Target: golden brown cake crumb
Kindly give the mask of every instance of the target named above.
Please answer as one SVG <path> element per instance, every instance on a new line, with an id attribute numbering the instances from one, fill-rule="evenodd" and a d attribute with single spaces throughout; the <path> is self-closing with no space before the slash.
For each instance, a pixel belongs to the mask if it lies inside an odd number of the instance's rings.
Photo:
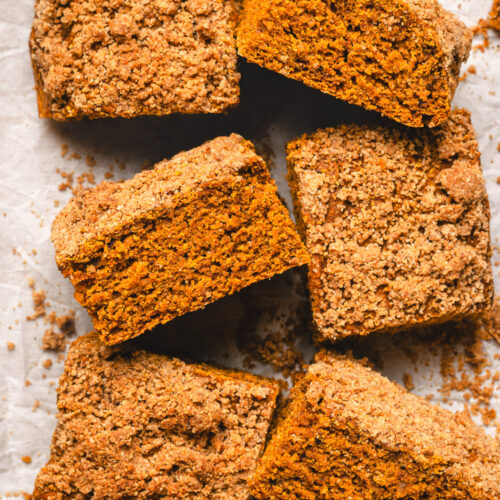
<path id="1" fill-rule="evenodd" d="M 424 498 L 473 499 L 500 498 L 500 449 L 497 441 L 489 437 L 469 420 L 433 405 L 418 397 L 357 361 L 323 352 L 316 357 L 316 361 L 292 391 L 292 397 L 271 437 L 251 483 L 251 493 L 259 499 L 306 500 L 360 498 L 383 499 Z"/>
<path id="2" fill-rule="evenodd" d="M 15 348 L 15 343 L 10 341 L 8 342 L 7 343 L 7 348 L 9 351 L 13 351 Z"/>
<path id="3" fill-rule="evenodd" d="M 208 304 L 254 283 L 308 262 L 308 257 L 286 209 L 277 196 L 277 191 L 264 162 L 255 152 L 250 142 L 234 134 L 229 137 L 221 137 L 159 164 L 152 170 L 146 171 L 123 183 L 105 182 L 74 197 L 55 219 L 52 230 L 57 263 L 64 275 L 70 278 L 76 288 L 75 297 L 88 311 L 104 343 L 114 344 L 135 336 L 185 313 L 202 308 Z"/>
<path id="4" fill-rule="evenodd" d="M 489 26 L 494 29 L 498 31 L 500 31 L 500 0 L 493 0 L 493 5 L 489 15 Z"/>
<path id="5" fill-rule="evenodd" d="M 239 75 L 236 69 L 237 58 L 234 34 L 235 13 L 229 0 L 100 0 L 63 1 L 57 0 L 37 0 L 30 44 L 31 54 L 35 76 L 40 116 L 63 120 L 72 118 L 129 117 L 140 115 L 165 115 L 173 113 L 219 113 L 239 102 Z"/>
<path id="6" fill-rule="evenodd" d="M 210 367 L 205 365 L 187 364 L 179 360 L 144 351 L 129 352 L 117 350 L 107 358 L 103 356 L 103 349 L 96 335 L 88 334 L 76 340 L 70 348 L 58 391 L 58 424 L 53 437 L 50 460 L 37 476 L 33 499 L 60 498 L 150 498 L 245 499 L 249 497 L 247 482 L 263 449 L 279 390 L 277 382 L 248 374 Z"/>
<path id="7" fill-rule="evenodd" d="M 351 335 L 365 335 L 375 331 L 396 331 L 417 325 L 437 323 L 483 312 L 491 306 L 493 292 L 489 227 L 489 207 L 480 164 L 480 156 L 468 113 L 461 110 L 453 112 L 449 120 L 440 128 L 419 130 L 365 125 L 344 125 L 299 138 L 287 145 L 291 188 L 294 195 L 299 227 L 311 256 L 309 283 L 314 321 L 320 341 L 335 340 Z"/>
<path id="8" fill-rule="evenodd" d="M 42 350 L 52 350 L 58 352 L 65 350 L 65 335 L 62 333 L 58 333 L 51 329 L 45 330 L 42 340 Z"/>
<path id="9" fill-rule="evenodd" d="M 35 291 L 34 286 L 34 281 L 32 287 L 30 280 L 29 285 L 33 290 L 32 295 L 34 310 L 33 314 L 27 316 L 26 318 L 29 322 L 38 318 L 45 316 L 46 312 L 46 294 L 44 290 Z"/>
<path id="10" fill-rule="evenodd" d="M 21 458 L 24 463 L 26 464 L 30 464 L 32 461 L 31 457 L 29 456 L 24 456 Z"/>
<path id="11" fill-rule="evenodd" d="M 42 363 L 43 368 L 47 369 L 47 370 L 51 368 L 53 364 L 52 360 L 50 358 L 46 358 Z"/>
<path id="12" fill-rule="evenodd" d="M 460 66 L 468 58 L 473 34 L 454 15 L 443 9 L 436 0 L 388 0 L 384 2 L 369 0 L 337 0 L 333 3 L 322 0 L 244 0 L 244 10 L 237 31 L 238 53 L 253 62 L 336 97 L 378 112 L 411 127 L 436 126 L 445 121 L 449 115 L 453 96 L 458 83 Z"/>

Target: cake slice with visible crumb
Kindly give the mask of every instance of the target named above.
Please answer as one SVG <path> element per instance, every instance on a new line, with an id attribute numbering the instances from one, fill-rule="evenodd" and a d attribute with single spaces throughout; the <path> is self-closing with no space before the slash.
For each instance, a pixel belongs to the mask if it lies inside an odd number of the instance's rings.
<path id="1" fill-rule="evenodd" d="M 251 492 L 258 499 L 316 500 L 321 499 L 413 499 L 428 498 L 476 500 L 500 498 L 500 449 L 497 441 L 487 436 L 484 431 L 462 416 L 437 407 L 418 397 L 357 361 L 324 352 L 316 356 L 316 361 L 293 389 L 290 401 L 274 430 L 251 483 Z"/>
<path id="2" fill-rule="evenodd" d="M 489 16 L 489 26 L 494 29 L 500 32 L 500 0 L 494 0 L 493 3 Z"/>
<path id="3" fill-rule="evenodd" d="M 237 29 L 237 41 L 239 54 L 252 62 L 351 103 L 376 111 L 405 125 L 415 127 L 436 126 L 445 121 L 451 111 L 451 102 L 458 83 L 461 64 L 467 60 L 473 36 L 466 26 L 434 0 L 244 0 L 244 7 L 240 24 Z"/>
<path id="4" fill-rule="evenodd" d="M 247 499 L 249 495 L 247 480 L 254 470 L 262 451 L 279 392 L 279 383 L 258 376 L 196 364 L 188 364 L 180 360 L 149 352 L 104 348 L 95 334 L 87 334 L 74 342 L 70 348 L 58 389 L 58 424 L 53 437 L 49 462 L 41 469 L 36 480 L 33 499 L 77 498 L 140 499 L 162 498 L 177 499 Z"/>
<path id="5" fill-rule="evenodd" d="M 235 14 L 231 0 L 117 0 L 105 2 L 96 0 L 63 1 L 53 0 L 36 0 L 34 21 L 30 42 L 31 57 L 35 78 L 40 116 L 63 121 L 74 118 L 131 117 L 142 115 L 166 115 L 174 113 L 219 113 L 239 103 L 239 79 L 235 35 Z"/>
<path id="6" fill-rule="evenodd" d="M 480 313 L 491 306 L 493 296 L 489 220 L 489 206 L 480 164 L 480 156 L 468 112 L 459 110 L 453 112 L 449 120 L 439 128 L 418 130 L 396 126 L 344 125 L 301 137 L 288 144 L 289 175 L 300 231 L 310 254 L 309 283 L 314 321 L 320 341 L 333 341 L 351 335 L 364 335 L 377 331 L 399 331 L 413 326 L 436 323 Z"/>
<path id="7" fill-rule="evenodd" d="M 129 339 L 185 313 L 196 310 L 252 284 L 308 262 L 308 256 L 286 208 L 278 198 L 276 186 L 263 159 L 256 154 L 251 143 L 234 134 L 228 137 L 220 137 L 190 151 L 182 153 L 123 183 L 106 182 L 77 194 L 55 219 L 52 229 L 57 264 L 65 276 L 70 278 L 76 289 L 75 298 L 87 309 L 102 340 L 109 345 Z"/>

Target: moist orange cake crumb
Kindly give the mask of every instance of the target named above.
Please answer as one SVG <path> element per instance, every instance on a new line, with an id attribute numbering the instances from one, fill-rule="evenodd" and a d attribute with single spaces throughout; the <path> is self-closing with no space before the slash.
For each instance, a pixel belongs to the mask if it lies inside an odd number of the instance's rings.
<path id="1" fill-rule="evenodd" d="M 468 58 L 473 35 L 454 15 L 443 9 L 436 0 L 296 0 L 244 0 L 244 8 L 237 32 L 237 42 L 239 54 L 252 62 L 351 103 L 376 111 L 392 119 L 411 127 L 436 126 L 445 121 L 451 111 L 451 101 L 458 83 L 460 66 Z"/>
<path id="2" fill-rule="evenodd" d="M 253 472 L 264 445 L 267 432 L 275 407 L 280 385 L 276 382 L 249 374 L 197 364 L 188 364 L 179 360 L 150 352 L 116 349 L 112 352 L 101 345 L 96 334 L 87 334 L 74 342 L 70 348 L 58 389 L 58 423 L 52 441 L 50 461 L 39 471 L 32 499 L 65 498 L 149 499 L 154 498 L 245 499 L 249 497 L 247 479 Z"/>
<path id="3" fill-rule="evenodd" d="M 396 331 L 419 325 L 431 324 L 478 314 L 491 306 L 493 295 L 488 201 L 481 169 L 479 152 L 469 114 L 457 109 L 443 126 L 432 129 L 409 129 L 397 126 L 345 125 L 319 131 L 292 141 L 287 150 L 290 182 L 300 231 L 310 254 L 309 283 L 314 323 L 320 341 L 332 341 L 351 335 L 365 335 L 375 331 Z"/>
<path id="4" fill-rule="evenodd" d="M 438 498 L 478 500 L 500 498 L 500 449 L 497 441 L 489 437 L 469 420 L 433 405 L 418 397 L 357 361 L 323 352 L 318 355 L 306 374 L 292 390 L 291 399 L 280 418 L 251 481 L 251 492 L 258 499 L 312 500 L 357 498 L 376 499 Z"/>
<path id="5" fill-rule="evenodd" d="M 489 26 L 494 29 L 498 31 L 500 31 L 500 0 L 494 0 L 492 8 L 489 15 Z"/>
<path id="6" fill-rule="evenodd" d="M 219 113 L 239 103 L 239 74 L 236 69 L 235 14 L 230 0 L 189 0 L 181 2 L 174 0 L 83 0 L 77 1 L 37 0 L 30 45 L 40 116 L 64 121 L 72 118 L 131 117 L 139 115 L 167 115 L 173 113 Z"/>
<path id="7" fill-rule="evenodd" d="M 287 210 L 278 197 L 276 187 L 262 158 L 257 155 L 251 143 L 234 134 L 228 137 L 220 137 L 188 152 L 184 152 L 123 183 L 104 182 L 75 196 L 55 219 L 52 229 L 57 264 L 64 275 L 70 278 L 76 288 L 75 297 L 87 309 L 102 340 L 108 344 L 114 344 L 135 336 L 185 313 L 199 309 L 212 302 L 254 283 L 308 262 L 308 256 Z"/>

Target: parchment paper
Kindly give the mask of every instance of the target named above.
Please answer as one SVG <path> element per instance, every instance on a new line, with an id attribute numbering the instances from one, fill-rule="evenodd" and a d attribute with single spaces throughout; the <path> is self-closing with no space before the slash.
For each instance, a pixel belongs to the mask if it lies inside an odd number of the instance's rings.
<path id="1" fill-rule="evenodd" d="M 33 13 L 33 0 L 0 0 L 0 324 L 0 496 L 21 490 L 31 492 L 37 471 L 46 462 L 55 421 L 57 380 L 64 366 L 56 355 L 41 351 L 41 338 L 46 327 L 42 319 L 27 322 L 26 316 L 34 312 L 28 278 L 35 279 L 35 289 L 45 289 L 51 309 L 62 315 L 70 309 L 76 310 L 78 335 L 91 330 L 91 321 L 72 296 L 72 286 L 58 272 L 49 238 L 51 221 L 60 208 L 55 207 L 55 199 L 63 206 L 70 196 L 69 190 L 59 191 L 62 178 L 56 169 L 74 172 L 75 176 L 91 170 L 99 182 L 112 164 L 115 179 L 128 178 L 139 171 L 146 160 L 153 163 L 219 135 L 238 132 L 274 154 L 272 173 L 287 204 L 291 204 L 285 173 L 284 144 L 299 134 L 344 121 L 366 120 L 371 114 L 279 76 L 242 62 L 242 105 L 225 116 L 202 116 L 89 121 L 61 124 L 38 118 L 28 48 L 28 39 Z M 260 301 L 286 313 L 302 301 L 293 282 L 299 278 L 293 273 L 259 285 L 248 294 L 225 300 L 177 323 L 174 332 L 167 330 L 162 338 L 172 352 L 193 348 L 201 358 L 241 367 L 241 358 L 234 347 L 235 332 L 239 329 L 249 296 L 258 295 Z M 484 172 L 491 203 L 493 244 L 497 244 L 500 233 L 500 186 L 496 181 L 500 174 L 500 153 L 496 150 L 500 140 L 500 40 L 490 31 L 491 47 L 484 52 L 473 51 L 466 67 L 475 66 L 477 74 L 469 74 L 457 91 L 455 105 L 470 109 L 479 140 Z M 400 383 L 405 372 L 413 373 L 414 392 L 422 395 L 435 392 L 440 380 L 435 361 L 415 372 L 402 352 L 387 347 L 383 372 Z M 444 0 L 443 4 L 471 27 L 488 14 L 492 0 Z M 500 351 L 494 342 L 486 342 L 492 370 L 500 369 L 500 362 L 492 357 Z M 448 407 L 459 410 L 465 401 L 462 393 L 454 395 Z M 260 314 L 254 328 L 270 329 L 265 314 Z M 312 351 L 311 342 L 300 343 L 308 361 Z M 269 366 L 256 365 L 254 372 L 273 374 Z M 498 382 L 492 406 L 500 413 Z M 96 166 L 90 169 L 86 162 L 87 154 L 95 158 Z M 54 363 L 51 369 L 42 368 L 42 362 L 49 357 Z M 68 155 L 61 157 L 62 143 L 68 144 Z M 20 459 L 29 455 L 33 461 L 28 465 Z M 15 350 L 8 351 L 7 342 L 15 342 Z M 499 268 L 494 268 L 497 290 Z M 74 153 L 81 155 L 81 159 L 68 159 Z M 33 412 L 33 404 L 37 399 L 40 407 Z M 482 42 L 482 37 L 476 37 L 474 46 Z"/>

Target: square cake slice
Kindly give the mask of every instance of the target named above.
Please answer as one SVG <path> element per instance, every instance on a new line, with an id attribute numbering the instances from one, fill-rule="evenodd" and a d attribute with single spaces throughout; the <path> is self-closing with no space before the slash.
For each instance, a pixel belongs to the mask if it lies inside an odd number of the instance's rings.
<path id="1" fill-rule="evenodd" d="M 479 500 L 500 498 L 500 450 L 498 442 L 466 418 L 433 405 L 358 362 L 326 353 L 320 353 L 305 375 L 293 389 L 291 399 L 271 437 L 251 483 L 251 493 L 258 499 L 314 500 L 325 499 L 448 499 Z"/>
<path id="2" fill-rule="evenodd" d="M 235 14 L 231 0 L 116 0 L 112 1 L 90 0 L 36 0 L 34 21 L 30 42 L 31 56 L 35 77 L 40 117 L 64 121 L 72 118 L 131 117 L 142 115 L 166 115 L 174 113 L 219 113 L 239 103 L 239 79 L 235 35 Z"/>
<path id="3" fill-rule="evenodd" d="M 120 349 L 111 350 L 101 345 L 96 334 L 87 334 L 74 342 L 70 348 L 58 389 L 58 423 L 53 437 L 49 462 L 39 471 L 32 499 L 77 499 L 81 498 L 120 499 L 130 498 L 147 499 L 157 498 L 174 499 L 248 499 L 249 495 L 247 480 L 254 471 L 262 451 L 279 392 L 278 383 L 259 376 L 195 364 L 188 364 L 177 359 L 144 351 L 127 352 Z"/>
<path id="4" fill-rule="evenodd" d="M 185 313 L 193 311 L 258 281 L 308 263 L 309 258 L 286 208 L 279 199 L 276 186 L 263 159 L 256 154 L 251 143 L 234 134 L 228 137 L 220 137 L 190 151 L 182 153 L 123 183 L 104 182 L 75 196 L 55 219 L 52 229 L 57 264 L 65 276 L 70 278 L 76 289 L 75 297 L 88 311 L 103 342 L 113 344 L 129 339 Z"/>
<path id="5" fill-rule="evenodd" d="M 300 231 L 310 254 L 309 283 L 314 321 L 320 341 L 334 341 L 350 335 L 364 335 L 377 331 L 399 331 L 413 326 L 436 323 L 480 313 L 491 306 L 493 294 L 489 223 L 489 206 L 480 164 L 480 156 L 468 113 L 457 109 L 443 126 L 433 129 L 407 129 L 395 126 L 346 125 L 318 131 L 292 141 L 288 146 L 289 175 Z"/>
<path id="6" fill-rule="evenodd" d="M 437 0 L 245 0 L 242 18 L 237 30 L 238 53 L 250 61 L 343 100 L 380 113 L 405 125 L 414 127 L 435 126 L 445 121 L 451 111 L 451 104 L 459 79 L 460 65 L 468 59 L 473 34 L 455 16 L 441 7 Z"/>

